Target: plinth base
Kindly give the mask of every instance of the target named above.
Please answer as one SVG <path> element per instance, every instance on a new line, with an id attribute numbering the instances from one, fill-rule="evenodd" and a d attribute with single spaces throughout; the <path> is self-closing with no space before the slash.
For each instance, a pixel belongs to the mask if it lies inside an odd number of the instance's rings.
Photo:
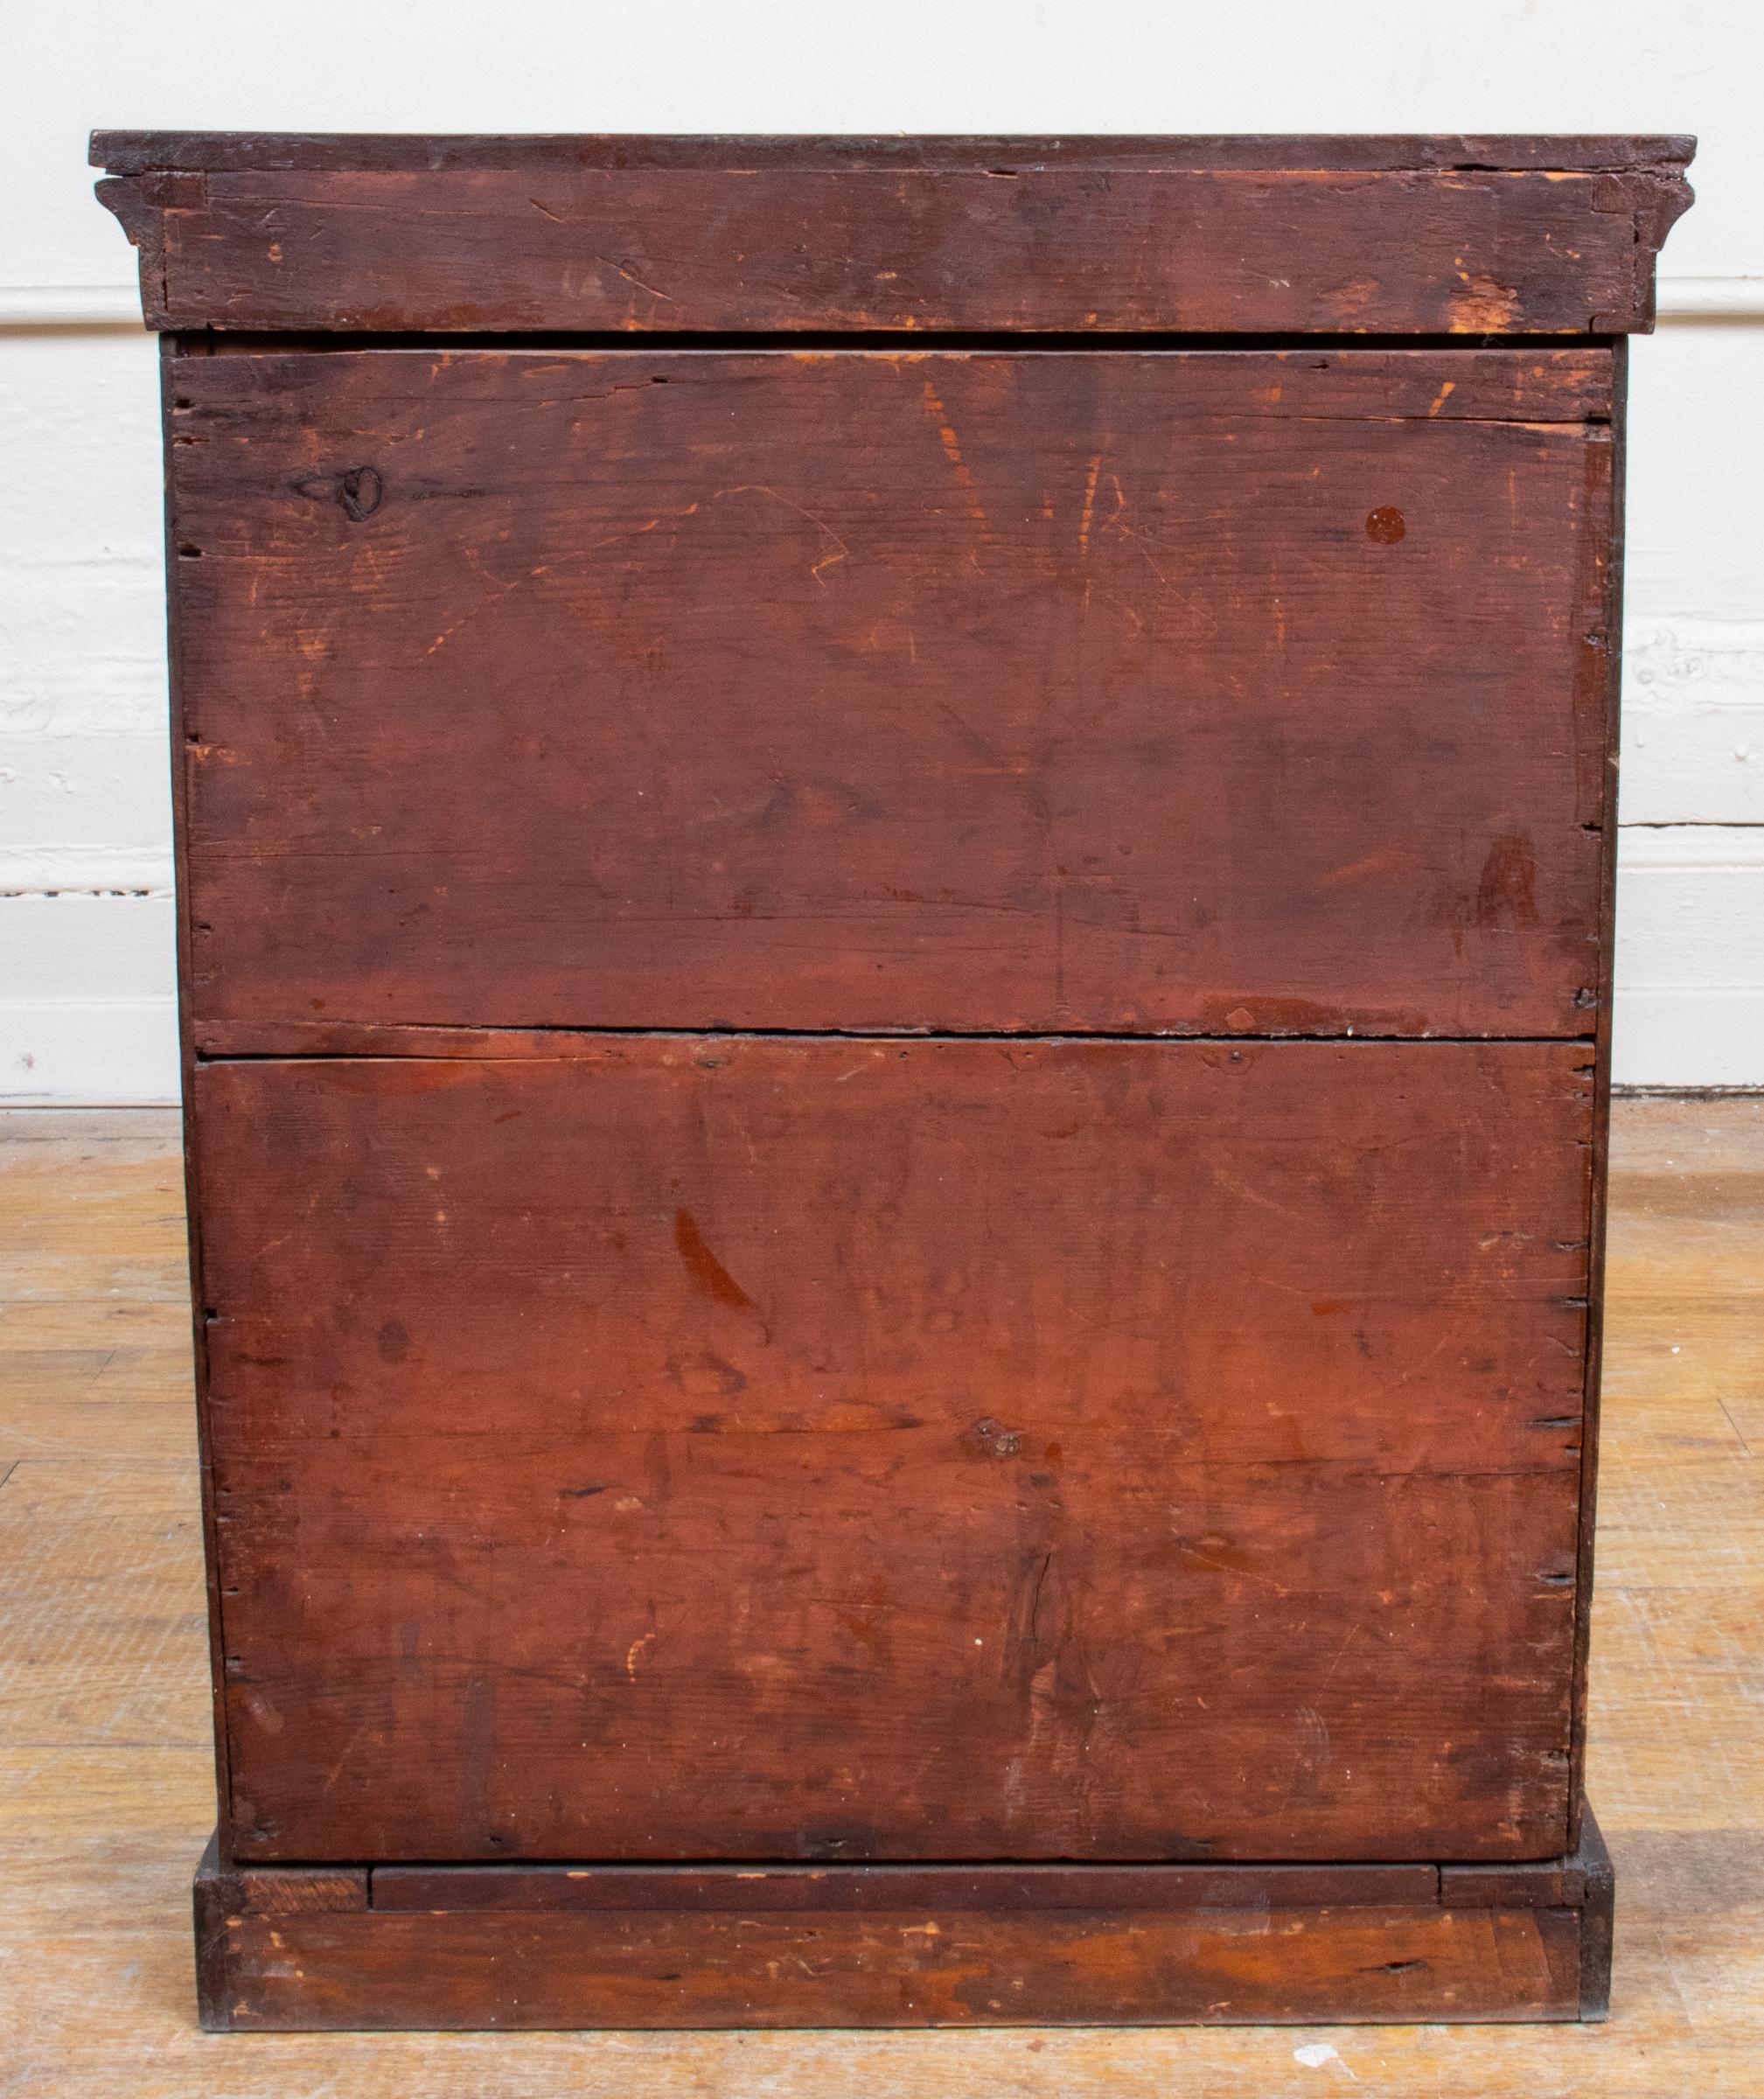
<path id="1" fill-rule="evenodd" d="M 212 1844 L 196 1878 L 195 1906 L 201 2019 L 209 2030 L 637 2029 L 1566 2021 L 1602 2018 L 1608 1993 L 1614 1881 L 1591 1815 L 1575 1857 L 1510 1866 L 1407 1865 L 504 1865 L 220 1868 Z"/>

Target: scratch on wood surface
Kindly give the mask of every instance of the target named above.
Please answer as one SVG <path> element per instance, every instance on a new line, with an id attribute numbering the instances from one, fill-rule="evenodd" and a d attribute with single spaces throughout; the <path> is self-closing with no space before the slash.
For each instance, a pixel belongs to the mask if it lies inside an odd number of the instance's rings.
<path id="1" fill-rule="evenodd" d="M 1078 536 L 1081 551 L 1087 552 L 1094 509 L 1095 494 L 1101 465 L 1101 454 L 1091 459 L 1085 486 Z"/>
<path id="2" fill-rule="evenodd" d="M 673 296 L 642 279 L 627 265 L 610 256 L 597 254 L 594 259 L 612 269 L 620 278 L 652 296 L 671 303 L 679 303 Z"/>
<path id="3" fill-rule="evenodd" d="M 319 1782 L 320 1796 L 328 1796 L 335 1788 L 347 1762 L 373 1723 L 364 1720 L 356 1726 L 345 1740 L 340 1751 Z"/>
<path id="4" fill-rule="evenodd" d="M 1151 569 L 1160 584 L 1168 586 L 1168 577 L 1149 550 L 1144 536 L 1126 520 L 1127 503 L 1118 475 L 1112 471 L 1108 477 L 1115 495 L 1115 510 L 1102 529 L 1111 530 L 1129 541 Z"/>
<path id="5" fill-rule="evenodd" d="M 977 526 L 983 540 L 991 540 L 989 522 L 972 475 L 965 461 L 955 430 L 945 406 L 937 394 L 930 380 L 922 382 L 926 405 L 972 520 Z"/>
<path id="6" fill-rule="evenodd" d="M 784 505 L 808 521 L 833 542 L 834 550 L 811 567 L 810 573 L 820 587 L 826 588 L 820 570 L 849 558 L 849 546 L 823 519 L 768 485 L 743 484 L 715 491 L 708 500 L 714 501 L 744 493 L 759 494 Z"/>

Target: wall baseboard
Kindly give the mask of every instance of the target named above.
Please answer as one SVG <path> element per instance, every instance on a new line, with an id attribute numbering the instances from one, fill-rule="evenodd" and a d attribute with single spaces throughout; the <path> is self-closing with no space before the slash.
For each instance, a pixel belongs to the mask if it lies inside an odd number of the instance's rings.
<path id="1" fill-rule="evenodd" d="M 176 1006 L 171 999 L 139 999 L 0 1006 L 0 1106 L 129 1106 L 176 1105 L 180 1091 Z"/>

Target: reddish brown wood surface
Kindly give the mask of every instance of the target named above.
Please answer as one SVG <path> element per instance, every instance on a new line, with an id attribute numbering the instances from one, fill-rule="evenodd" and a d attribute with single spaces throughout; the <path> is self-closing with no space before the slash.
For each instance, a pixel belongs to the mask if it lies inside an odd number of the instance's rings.
<path id="1" fill-rule="evenodd" d="M 1691 161 L 1697 142 L 1691 136 L 1558 134 L 1085 135 L 1054 138 L 1016 134 L 840 136 L 829 135 L 458 134 L 274 133 L 99 129 L 91 134 L 90 164 L 121 174 L 237 171 L 252 169 L 425 173 L 454 171 L 529 171 L 548 168 L 722 171 L 758 169 L 1015 171 L 1056 167 L 1104 173 L 1156 168 L 1200 171 L 1464 172 L 1528 170 L 1674 174 Z"/>
<path id="2" fill-rule="evenodd" d="M 1611 1913 L 1609 1860 L 1590 1817 L 1582 1856 L 1507 1867 L 1028 1865 L 806 1866 L 382 1866 L 368 1874 L 297 1867 L 224 1870 L 211 1843 L 195 1882 L 203 2019 L 208 2026 L 804 2025 L 1390 2019 L 1600 2019 L 1607 2003 Z"/>
<path id="3" fill-rule="evenodd" d="M 375 1909 L 705 1910 L 750 1912 L 956 1910 L 1273 1908 L 1402 1907 L 1440 1900 L 1440 1868 L 1428 1865 L 1217 1865 L 1029 1864 L 1021 1865 L 384 1865 L 372 1869 L 372 1905 Z M 1561 1873 L 1523 1866 L 1457 1870 L 1498 1876 L 1518 1892 L 1512 1901 L 1475 1899 L 1482 1907 L 1564 1907 Z M 368 1902 L 332 1900 L 324 1886 L 312 1897 L 298 1868 L 263 1868 L 248 1877 L 279 1895 L 282 1880 L 296 1881 L 293 1907 L 366 1907 Z M 242 1907 L 275 1907 L 248 1890 Z M 1549 1888 L 1534 1893 L 1533 1880 L 1546 1874 Z"/>
<path id="4" fill-rule="evenodd" d="M 1595 1831 L 1574 1858 L 1593 1464 L 1587 1420 L 1606 1077 L 1618 541 L 1608 340 L 1650 323 L 1654 255 L 1687 197 L 1684 139 L 521 140 L 113 133 L 95 141 L 167 346 L 184 978 L 225 1820 L 197 1892 L 205 2017 L 223 2025 L 903 2024 L 1058 2019 L 1572 2017 L 1603 2005 L 1612 1890 Z"/>
<path id="5" fill-rule="evenodd" d="M 234 1848 L 241 1858 L 1514 1858 L 1559 1853 L 1565 1829 L 1591 1098 L 1581 1046 L 814 1041 L 516 1039 L 507 1059 L 243 1061 L 195 1073 Z"/>
<path id="6" fill-rule="evenodd" d="M 219 1921 L 208 2001 L 210 2024 L 226 2028 L 660 2028 L 1399 2022 L 1577 2019 L 1582 1918 L 1569 1909 L 1461 1910 L 1415 1907 L 1330 1910 L 853 1914 L 782 1914 L 453 1912 L 227 1917 Z"/>
<path id="7" fill-rule="evenodd" d="M 350 1043 L 350 1027 L 418 1024 L 1573 1036 L 1593 1026 L 1606 763 L 1604 584 L 1610 488 L 1607 352 L 1317 352 L 1197 354 L 357 353 L 178 359 L 171 384 L 194 1031 L 207 1052 Z"/>
<path id="8" fill-rule="evenodd" d="M 1265 150 L 1195 151 L 1197 142 L 1077 142 L 1055 153 L 968 140 L 932 156 L 886 143 L 703 142 L 682 152 L 619 154 L 617 142 L 531 142 L 520 156 L 435 139 L 388 154 L 385 141 L 321 141 L 278 153 L 270 141 L 100 136 L 94 157 L 143 169 L 100 185 L 142 252 L 143 296 L 150 325 L 262 330 L 589 331 L 1033 330 L 1385 333 L 1611 333 L 1650 327 L 1655 252 L 1690 195 L 1682 173 L 1689 141 L 1568 141 L 1553 165 L 1547 141 L 1529 140 L 1506 166 L 1444 164 L 1463 157 L 1410 141 L 1269 141 Z"/>

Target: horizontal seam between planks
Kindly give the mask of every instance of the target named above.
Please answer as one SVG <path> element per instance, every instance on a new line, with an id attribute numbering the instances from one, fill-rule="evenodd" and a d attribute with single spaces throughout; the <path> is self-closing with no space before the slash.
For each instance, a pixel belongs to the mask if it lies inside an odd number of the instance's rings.
<path id="1" fill-rule="evenodd" d="M 1614 337 L 1577 330 L 1544 333 L 1478 334 L 1121 330 L 1015 330 L 805 328 L 799 331 L 729 329 L 628 331 L 490 330 L 230 330 L 199 324 L 168 329 L 183 354 L 208 355 L 217 343 L 239 352 L 334 354 L 384 350 L 511 349 L 596 351 L 639 356 L 671 349 L 707 352 L 883 349 L 918 355 L 979 352 L 1091 354 L 1177 352 L 1551 352 L 1567 356 L 1608 352 Z"/>
<path id="2" fill-rule="evenodd" d="M 617 1041 L 869 1043 L 903 1046 L 917 1043 L 1046 1044 L 1056 1046 L 1133 1043 L 1168 1047 L 1336 1046 L 1359 1048 L 1407 1047 L 1592 1046 L 1594 1035 L 1535 1036 L 1471 1036 L 1259 1034 L 1227 1035 L 1090 1030 L 1078 1032 L 861 1029 L 671 1029 L 506 1022 L 492 1024 L 392 1023 L 362 1024 L 352 1031 L 364 1036 L 409 1035 L 455 1039 L 465 1036 L 552 1036 Z M 426 1051 L 368 1048 L 358 1051 L 332 1050 L 195 1050 L 197 1063 L 361 1058 L 396 1061 L 425 1056 Z"/>

